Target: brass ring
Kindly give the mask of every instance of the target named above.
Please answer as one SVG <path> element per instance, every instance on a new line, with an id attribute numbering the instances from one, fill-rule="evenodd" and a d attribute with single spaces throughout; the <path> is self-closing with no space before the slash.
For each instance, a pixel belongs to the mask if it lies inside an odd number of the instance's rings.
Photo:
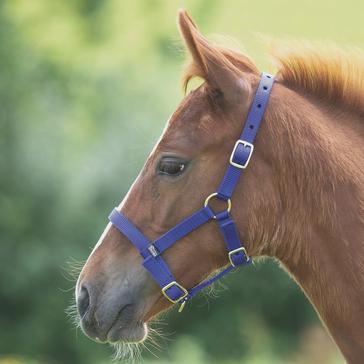
<path id="1" fill-rule="evenodd" d="M 211 198 L 215 197 L 219 194 L 217 192 L 213 192 L 215 193 L 210 194 L 206 199 L 204 203 L 204 206 L 207 207 Z M 226 199 L 227 204 L 227 208 L 226 211 L 229 212 L 231 211 L 231 207 L 232 205 L 230 197 L 227 201 Z M 214 214 L 213 218 L 216 219 L 216 213 L 211 209 L 214 213 Z M 222 210 L 223 211 L 218 211 L 220 212 L 224 211 Z"/>

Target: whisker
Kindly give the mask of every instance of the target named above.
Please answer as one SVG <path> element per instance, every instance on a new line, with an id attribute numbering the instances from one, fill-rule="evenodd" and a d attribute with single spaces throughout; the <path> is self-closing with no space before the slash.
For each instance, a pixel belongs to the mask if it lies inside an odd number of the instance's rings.
<path id="1" fill-rule="evenodd" d="M 66 261 L 65 266 L 61 266 L 62 274 L 65 279 L 69 281 L 75 282 L 77 279 L 86 261 L 85 260 L 81 261 L 79 261 L 73 258 L 69 258 L 69 259 L 70 260 Z"/>
<path id="2" fill-rule="evenodd" d="M 156 358 L 159 359 L 159 356 L 150 349 L 146 343 L 142 343 L 142 345 L 141 345 L 143 349 L 147 350 L 148 352 Z M 148 344 L 152 346 L 150 343 Z"/>
<path id="3" fill-rule="evenodd" d="M 59 290 L 63 293 L 67 293 L 73 291 L 74 291 L 75 287 L 76 286 L 71 287 L 66 289 L 58 287 L 58 291 Z"/>
<path id="4" fill-rule="evenodd" d="M 70 305 L 65 309 L 65 312 L 67 316 L 71 323 L 75 325 L 76 329 L 80 327 L 80 319 L 78 313 L 77 305 L 74 298 L 73 298 Z"/>

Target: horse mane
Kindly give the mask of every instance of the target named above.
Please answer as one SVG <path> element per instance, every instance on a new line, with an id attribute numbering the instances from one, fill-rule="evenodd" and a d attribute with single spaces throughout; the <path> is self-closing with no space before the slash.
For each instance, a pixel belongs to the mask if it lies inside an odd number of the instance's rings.
<path id="1" fill-rule="evenodd" d="M 340 104 L 356 111 L 364 112 L 364 53 L 357 49 L 349 49 L 345 50 L 333 45 L 327 46 L 307 42 L 303 43 L 274 44 L 269 52 L 273 58 L 273 63 L 277 70 L 276 76 L 277 80 L 288 87 L 297 91 L 301 91 L 332 103 Z M 229 61 L 224 63 L 248 72 L 256 74 L 260 73 L 254 63 L 245 54 L 222 47 L 216 47 L 216 55 L 223 57 Z M 204 78 L 202 72 L 191 60 L 185 70 L 183 77 L 183 86 L 185 91 L 190 80 L 195 77 Z"/>
<path id="2" fill-rule="evenodd" d="M 307 93 L 332 103 L 337 103 L 360 112 L 364 112 L 364 54 L 359 49 L 350 49 L 344 50 L 334 45 L 328 46 L 323 46 L 318 44 L 302 43 L 298 43 L 273 48 L 272 54 L 278 69 L 277 75 L 277 79 L 287 86 L 296 90 L 303 90 Z"/>

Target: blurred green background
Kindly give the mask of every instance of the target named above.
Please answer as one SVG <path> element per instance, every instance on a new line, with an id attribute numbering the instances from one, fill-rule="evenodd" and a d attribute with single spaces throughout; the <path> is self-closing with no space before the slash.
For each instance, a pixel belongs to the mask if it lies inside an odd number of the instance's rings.
<path id="1" fill-rule="evenodd" d="M 37 0 L 2 0 L 0 4 L 0 262 L 0 364 L 88 363 L 92 364 L 109 363 L 113 351 L 109 346 L 93 343 L 74 327 L 64 311 L 72 300 L 74 283 L 67 272 L 68 261 L 85 259 L 105 226 L 108 211 L 122 199 L 142 165 L 168 118 L 183 96 L 179 81 L 184 60 L 175 23 L 177 8 L 187 8 L 205 34 L 223 33 L 235 37 L 262 68 L 270 69 L 258 35 L 334 41 L 342 45 L 364 46 L 363 1 L 306 1 L 278 0 L 261 2 L 224 0 L 165 1 Z M 165 335 L 165 339 L 157 339 L 162 349 L 149 347 L 157 357 L 144 350 L 145 363 L 247 363 L 251 364 L 274 363 L 342 363 L 340 356 L 321 326 L 313 310 L 293 281 L 273 261 L 267 261 L 230 276 L 224 282 L 230 289 L 219 288 L 218 298 L 202 296 L 194 300 L 181 315 L 172 310 L 159 325 Z"/>

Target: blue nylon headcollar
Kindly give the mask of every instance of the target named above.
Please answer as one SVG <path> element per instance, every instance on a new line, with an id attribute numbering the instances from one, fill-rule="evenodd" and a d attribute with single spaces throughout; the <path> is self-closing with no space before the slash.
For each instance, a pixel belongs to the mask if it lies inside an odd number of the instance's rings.
<path id="1" fill-rule="evenodd" d="M 264 114 L 274 82 L 273 76 L 263 72 L 244 127 L 240 137 L 237 141 L 231 154 L 228 168 L 216 192 L 207 197 L 204 207 L 188 217 L 154 241 L 147 239 L 141 231 L 120 212 L 116 208 L 109 214 L 109 219 L 116 228 L 129 239 L 132 244 L 137 248 L 143 258 L 143 265 L 150 273 L 161 288 L 164 296 L 171 302 L 181 304 L 180 311 L 182 310 L 186 302 L 203 289 L 211 284 L 236 267 L 242 265 L 246 265 L 252 262 L 240 240 L 235 223 L 230 215 L 231 197 L 243 171 L 248 165 L 254 149 L 253 144 Z M 162 256 L 163 252 L 169 248 L 176 242 L 211 219 L 215 219 L 219 227 L 227 249 L 230 265 L 213 277 L 204 281 L 189 289 L 185 288 L 177 282 L 171 271 Z M 216 213 L 209 207 L 209 202 L 213 197 L 227 202 L 226 210 Z"/>

